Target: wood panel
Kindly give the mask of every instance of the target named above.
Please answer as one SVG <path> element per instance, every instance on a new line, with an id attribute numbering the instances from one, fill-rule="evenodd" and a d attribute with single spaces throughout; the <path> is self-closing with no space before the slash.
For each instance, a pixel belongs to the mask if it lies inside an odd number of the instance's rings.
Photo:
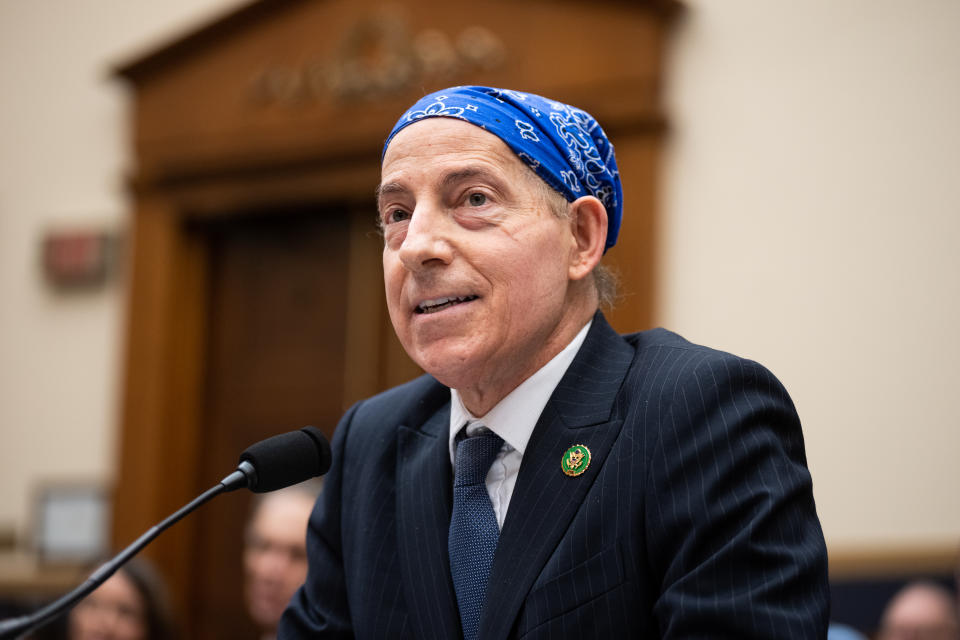
<path id="1" fill-rule="evenodd" d="M 467 17 L 459 6 L 431 0 L 389 5 L 379 0 L 319 1 L 311 2 L 279 2 L 273 11 L 260 11 L 253 22 L 196 39 L 186 58 L 158 54 L 122 67 L 118 72 L 138 85 L 134 135 L 141 177 L 154 180 L 186 166 L 198 171 L 250 161 L 268 164 L 317 157 L 367 157 L 378 152 L 385 133 L 405 107 L 425 92 L 454 84 L 494 85 L 534 91 L 586 108 L 608 127 L 662 122 L 659 100 L 663 15 L 648 3 L 515 1 L 489 0 L 473 4 Z M 501 59 L 469 65 L 458 52 L 462 38 L 473 30 L 488 34 L 501 50 Z M 344 75 L 373 87 L 365 92 L 343 93 L 332 79 Z M 388 90 L 382 86 L 393 75 L 407 73 L 411 77 Z M 432 69 L 422 59 L 424 55 L 451 63 Z"/>
<path id="2" fill-rule="evenodd" d="M 656 280 L 657 246 L 655 241 L 657 232 L 655 210 L 656 205 L 657 163 L 660 142 L 653 136 L 625 136 L 615 141 L 615 150 L 624 188 L 624 207 L 622 227 L 618 242 L 603 258 L 603 263 L 610 266 L 620 279 L 620 299 L 616 307 L 607 314 L 610 324 L 620 332 L 630 332 L 651 327 L 654 320 L 654 310 L 652 301 L 656 299 Z"/>
<path id="3" fill-rule="evenodd" d="M 201 452 L 195 435 L 200 411 L 207 296 L 204 247 L 183 232 L 182 219 L 170 205 L 159 198 L 143 198 L 132 223 L 132 263 L 128 310 L 124 395 L 117 484 L 113 504 L 112 539 L 117 549 L 131 543 L 151 526 L 180 508 L 195 496 L 194 472 L 200 464 Z M 189 518 L 166 532 L 146 552 L 162 569 L 172 585 L 177 606 L 184 606 L 180 586 L 189 584 L 191 575 L 188 561 L 196 523 Z"/>
<path id="4" fill-rule="evenodd" d="M 330 437 L 342 410 L 345 351 L 347 273 L 340 267 L 348 262 L 350 215 L 344 212 L 303 210 L 223 219 L 206 223 L 202 229 L 209 247 L 210 268 L 209 353 L 204 395 L 205 408 L 200 437 L 203 456 L 195 492 L 212 485 L 237 463 L 238 454 L 251 443 L 312 423 Z M 255 638 L 242 604 L 242 537 L 250 496 L 244 492 L 213 502 L 196 514 L 197 536 L 193 549 L 190 617 L 198 638 Z"/>
<path id="5" fill-rule="evenodd" d="M 905 545 L 864 545 L 856 548 L 848 546 L 829 549 L 830 576 L 832 580 L 883 577 L 909 575 L 936 575 L 956 573 L 958 581 L 960 581 L 960 548 L 953 542 L 936 544 L 920 543 Z"/>

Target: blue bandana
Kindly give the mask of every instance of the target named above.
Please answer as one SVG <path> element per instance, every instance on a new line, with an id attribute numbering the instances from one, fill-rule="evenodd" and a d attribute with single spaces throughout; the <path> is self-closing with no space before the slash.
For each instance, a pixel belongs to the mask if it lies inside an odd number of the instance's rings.
<path id="1" fill-rule="evenodd" d="M 608 219 L 608 233 L 604 250 L 613 246 L 616 242 L 622 217 L 622 190 L 613 147 L 597 121 L 583 110 L 532 94 L 502 89 L 478 86 L 459 86 L 442 90 L 423 97 L 406 112 L 395 125 L 384 145 L 383 155 L 393 137 L 405 127 L 427 117 L 449 117 L 461 119 L 478 126 L 498 137 L 545 182 L 571 202 L 584 195 L 591 195 L 599 199 L 606 208 Z"/>

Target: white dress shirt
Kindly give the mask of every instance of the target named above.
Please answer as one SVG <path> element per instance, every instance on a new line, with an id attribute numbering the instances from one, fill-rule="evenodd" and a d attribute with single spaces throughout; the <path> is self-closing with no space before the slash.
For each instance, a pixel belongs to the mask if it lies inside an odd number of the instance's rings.
<path id="1" fill-rule="evenodd" d="M 474 417 L 464 405 L 457 389 L 451 389 L 451 405 L 449 435 L 449 445 L 451 464 L 455 464 L 456 436 L 466 423 L 468 436 L 474 435 L 485 427 L 502 438 L 504 443 L 486 476 L 486 486 L 497 518 L 498 526 L 502 529 L 525 449 L 544 407 L 578 352 L 592 323 L 592 318 L 565 348 L 546 364 L 507 395 L 484 416 Z"/>

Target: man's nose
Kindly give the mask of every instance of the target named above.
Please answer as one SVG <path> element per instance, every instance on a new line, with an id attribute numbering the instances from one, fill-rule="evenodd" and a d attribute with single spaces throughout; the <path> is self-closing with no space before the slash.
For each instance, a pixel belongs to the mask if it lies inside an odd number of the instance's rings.
<path id="1" fill-rule="evenodd" d="M 434 204 L 418 204 L 409 221 L 405 236 L 398 253 L 400 260 L 409 271 L 416 271 L 434 265 L 449 264 L 452 256 L 452 249 L 450 241 L 450 222 L 440 207 Z"/>

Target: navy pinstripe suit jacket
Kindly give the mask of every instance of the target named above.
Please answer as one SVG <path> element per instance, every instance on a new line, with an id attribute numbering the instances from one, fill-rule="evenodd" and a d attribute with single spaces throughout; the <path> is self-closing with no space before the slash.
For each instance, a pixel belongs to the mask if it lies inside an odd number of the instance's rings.
<path id="1" fill-rule="evenodd" d="M 527 448 L 495 556 L 479 636 L 484 639 L 527 638 L 826 638 L 829 603 L 826 550 L 813 499 L 798 416 L 783 386 L 761 365 L 690 343 L 662 328 L 621 337 L 598 314 L 585 342 L 542 413 Z M 452 503 L 452 480 L 448 449 L 449 389 L 426 376 L 355 405 L 342 419 L 333 442 L 334 463 L 308 529 L 309 576 L 281 620 L 280 638 L 448 639 L 461 637 L 448 561 L 447 535 Z M 561 473 L 560 458 L 569 446 L 583 443 L 592 451 L 591 464 L 579 478 Z"/>

